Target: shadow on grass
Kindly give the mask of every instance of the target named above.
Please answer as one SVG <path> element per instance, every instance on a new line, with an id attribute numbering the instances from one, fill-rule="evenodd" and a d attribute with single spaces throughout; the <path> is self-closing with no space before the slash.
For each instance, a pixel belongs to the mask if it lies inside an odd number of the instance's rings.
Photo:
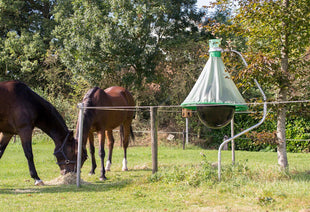
<path id="1" fill-rule="evenodd" d="M 138 172 L 152 172 L 152 169 L 143 167 L 141 168 L 130 169 L 129 172 L 136 174 L 130 176 L 132 179 L 122 179 L 117 177 L 113 179 L 108 178 L 108 180 L 104 181 L 97 180 L 93 181 L 85 181 L 84 183 L 82 178 L 81 181 L 81 185 L 78 189 L 76 184 L 70 184 L 68 185 L 64 184 L 54 185 L 50 185 L 47 183 L 43 186 L 28 185 L 20 186 L 15 184 L 11 185 L 6 184 L 6 185 L 0 187 L 0 194 L 20 194 L 43 193 L 56 193 L 85 192 L 83 191 L 92 192 L 97 192 L 108 191 L 116 189 L 121 189 L 132 184 L 134 180 L 137 176 Z M 125 172 L 123 171 L 112 171 L 121 175 Z M 33 182 L 30 179 L 29 182 Z"/>
<path id="2" fill-rule="evenodd" d="M 125 179 L 115 182 L 109 182 L 109 180 L 105 181 L 101 181 L 81 183 L 81 185 L 79 188 L 75 185 L 77 184 L 63 185 L 65 184 L 59 185 L 47 185 L 36 187 L 38 186 L 34 186 L 19 188 L 18 187 L 12 188 L 0 188 L 0 194 L 12 194 L 16 195 L 21 194 L 42 193 L 61 193 L 82 192 L 96 192 L 100 191 L 101 192 L 108 191 L 116 189 L 118 190 L 124 188 L 132 183 L 132 179 Z"/>
<path id="3" fill-rule="evenodd" d="M 145 172 L 143 171 L 148 172 L 152 172 L 152 169 L 150 168 L 134 168 L 136 169 L 131 169 L 128 171 L 133 172 Z M 122 172 L 124 171 L 120 171 L 118 172 Z"/>
<path id="4" fill-rule="evenodd" d="M 292 180 L 300 182 L 303 181 L 309 182 L 310 180 L 310 170 L 301 172 L 297 171 L 292 171 L 290 174 L 290 176 Z"/>

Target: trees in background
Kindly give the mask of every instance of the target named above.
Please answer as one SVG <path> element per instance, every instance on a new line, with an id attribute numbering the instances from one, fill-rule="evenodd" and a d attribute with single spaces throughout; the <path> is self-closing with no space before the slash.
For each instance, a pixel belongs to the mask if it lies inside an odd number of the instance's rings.
<path id="1" fill-rule="evenodd" d="M 246 40 L 247 59 L 249 62 L 249 67 L 242 72 L 239 77 L 243 82 L 247 82 L 253 78 L 258 79 L 271 94 L 268 100 L 283 102 L 296 99 L 309 97 L 309 92 L 305 90 L 309 84 L 309 61 L 305 60 L 305 55 L 306 51 L 309 46 L 310 26 L 309 18 L 310 2 L 306 0 L 299 0 L 295 1 L 285 0 L 270 1 L 244 0 L 233 1 L 223 0 L 216 1 L 224 8 L 236 8 L 231 20 L 231 25 L 213 24 L 211 28 L 217 33 L 232 34 L 242 37 Z M 277 104 L 276 110 L 278 154 L 278 163 L 283 168 L 288 168 L 288 163 L 286 152 L 286 118 L 288 106 L 284 104 Z"/>
<path id="2" fill-rule="evenodd" d="M 62 94 L 75 102 L 80 101 L 86 89 L 93 86 L 107 87 L 116 84 L 129 88 L 135 95 L 138 105 L 147 104 L 156 104 L 165 100 L 169 93 L 166 89 L 171 82 L 166 78 L 167 72 L 160 68 L 166 68 L 165 64 L 170 51 L 192 39 L 192 36 L 198 33 L 198 24 L 202 15 L 195 7 L 196 0 L 168 0 L 158 0 L 154 1 L 140 0 L 131 1 L 97 0 L 88 1 L 84 0 L 63 0 L 19 1 L 1 0 L 0 9 L 1 34 L 0 41 L 0 74 L 1 80 L 17 79 L 25 82 L 32 87 L 42 89 L 54 98 Z"/>
<path id="3" fill-rule="evenodd" d="M 165 62 L 169 45 L 181 44 L 174 41 L 182 39 L 186 40 L 188 36 L 198 32 L 198 23 L 202 15 L 195 8 L 196 0 L 157 0 L 153 1 L 143 0 L 138 0 L 132 1 L 122 0 L 116 1 L 112 0 L 106 1 L 75 1 L 71 1 L 71 14 L 65 15 L 65 18 L 58 14 L 66 14 L 67 8 L 63 7 L 57 10 L 56 17 L 58 24 L 54 32 L 57 42 L 60 47 L 60 56 L 63 63 L 76 75 L 82 76 L 87 81 L 91 84 L 106 87 L 114 83 L 130 88 L 135 94 L 137 99 L 142 102 L 145 97 L 144 93 L 153 83 L 158 84 L 163 82 L 163 70 L 156 69 L 160 64 Z"/>
<path id="4" fill-rule="evenodd" d="M 246 70 L 238 57 L 224 57 L 224 63 L 229 69 L 237 85 L 245 91 L 245 97 L 253 98 L 253 78 L 259 79 L 270 100 L 283 101 L 309 98 L 309 59 L 306 59 L 305 51 L 309 45 L 309 1 L 305 0 L 290 1 L 286 0 L 269 1 L 243 0 L 236 1 L 218 0 L 219 4 L 212 15 L 207 9 L 201 12 L 195 9 L 196 0 L 129 0 L 37 0 L 0 0 L 0 80 L 18 79 L 24 81 L 32 87 L 44 90 L 43 94 L 50 96 L 50 100 L 54 99 L 69 100 L 67 104 L 74 108 L 89 87 L 99 86 L 104 88 L 113 85 L 120 85 L 129 89 L 134 93 L 138 105 L 179 105 L 191 89 L 207 60 L 208 40 L 217 37 L 223 38 L 228 47 L 245 53 L 249 66 Z M 275 110 L 278 124 L 279 162 L 282 167 L 287 166 L 285 151 L 285 118 L 287 113 L 298 115 L 302 111 L 310 111 L 307 105 L 291 105 L 287 106 L 280 104 Z M 165 122 L 170 126 L 182 123 L 182 119 L 166 115 Z M 197 126 L 198 121 L 192 121 L 192 129 L 199 133 L 205 126 Z M 207 18 L 200 21 L 204 11 Z M 63 104 L 58 100 L 57 105 Z M 201 30 L 205 23 L 205 30 Z"/>
<path id="5" fill-rule="evenodd" d="M 52 33 L 56 25 L 54 17 L 54 10 L 58 3 L 56 0 L 42 0 L 38 1 L 30 0 L 0 0 L 0 80 L 10 80 L 14 79 L 23 81 L 32 87 L 43 89 L 55 96 L 60 93 L 66 94 L 72 90 L 68 83 L 70 80 L 70 73 L 60 61 L 57 52 L 58 51 L 53 44 L 54 37 Z"/>
<path id="6" fill-rule="evenodd" d="M 42 1 L 23 1 L 19 0 L 15 1 L 6 0 L 2 0 L 0 6 L 0 74 L 1 80 L 15 79 L 19 79 L 28 83 L 31 84 L 37 85 L 42 82 L 41 75 L 43 68 L 45 55 L 49 47 L 50 40 L 52 39 L 51 33 L 54 28 L 55 24 L 52 18 L 52 9 L 55 2 L 46 0 Z"/>

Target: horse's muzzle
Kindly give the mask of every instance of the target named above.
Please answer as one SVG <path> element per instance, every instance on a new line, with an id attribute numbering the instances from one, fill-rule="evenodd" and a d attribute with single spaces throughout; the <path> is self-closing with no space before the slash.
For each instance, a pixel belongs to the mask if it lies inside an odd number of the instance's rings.
<path id="1" fill-rule="evenodd" d="M 68 173 L 72 173 L 72 172 L 76 173 L 76 166 L 72 166 L 74 167 L 67 167 L 63 169 L 62 168 L 60 172 L 62 176 L 63 175 L 64 175 Z"/>

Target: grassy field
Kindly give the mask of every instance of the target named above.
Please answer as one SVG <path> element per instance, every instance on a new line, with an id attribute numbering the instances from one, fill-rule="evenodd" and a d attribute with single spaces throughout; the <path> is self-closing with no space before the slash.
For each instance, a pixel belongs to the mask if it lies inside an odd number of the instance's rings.
<path id="1" fill-rule="evenodd" d="M 268 152 L 236 152 L 236 166 L 231 165 L 231 153 L 227 151 L 222 152 L 222 182 L 217 182 L 217 168 L 214 164 L 217 160 L 217 151 L 200 149 L 196 147 L 189 147 L 185 150 L 176 146 L 160 146 L 158 151 L 159 169 L 158 173 L 152 175 L 151 147 L 132 146 L 128 150 L 128 172 L 121 172 L 122 150 L 116 144 L 111 171 L 107 173 L 108 180 L 104 182 L 99 181 L 99 169 L 95 176 L 87 176 L 90 169 L 90 160 L 87 160 L 82 170 L 82 179 L 88 183 L 78 188 L 74 185 L 41 186 L 41 187 L 34 186 L 34 182 L 30 177 L 26 160 L 19 140 L 15 143 L 10 143 L 0 162 L 0 205 L 1 211 L 305 211 L 310 211 L 310 154 L 288 154 L 290 168 L 289 173 L 283 173 L 278 171 L 276 153 Z M 33 146 L 35 162 L 39 176 L 44 181 L 49 181 L 59 177 L 59 169 L 55 162 L 53 154 L 54 146 L 52 141 L 43 136 L 36 136 Z"/>

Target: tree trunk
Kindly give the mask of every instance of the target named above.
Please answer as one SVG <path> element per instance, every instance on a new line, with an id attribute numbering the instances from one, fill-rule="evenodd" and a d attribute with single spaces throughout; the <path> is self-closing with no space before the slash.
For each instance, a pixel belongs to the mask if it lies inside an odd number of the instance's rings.
<path id="1" fill-rule="evenodd" d="M 277 139 L 278 143 L 277 147 L 278 163 L 280 165 L 281 169 L 288 169 L 288 164 L 286 148 L 286 129 L 285 125 L 286 115 L 286 109 L 285 105 L 282 105 L 282 107 L 280 107 L 278 111 L 277 124 Z"/>
<path id="2" fill-rule="evenodd" d="M 281 73 L 282 77 L 279 83 L 280 84 L 280 88 L 278 101 L 280 102 L 285 101 L 287 100 L 288 90 L 288 86 L 289 82 L 288 77 L 288 37 L 289 33 L 287 30 L 287 24 L 283 18 L 282 25 L 282 32 L 281 41 L 282 45 L 281 50 Z M 285 125 L 286 117 L 286 105 L 280 103 L 278 111 L 277 122 L 277 138 L 278 144 L 277 148 L 278 162 L 281 168 L 287 170 L 288 168 L 288 163 L 286 149 L 286 129 Z M 286 11 L 289 7 L 289 0 L 283 0 L 282 3 L 283 10 Z"/>

